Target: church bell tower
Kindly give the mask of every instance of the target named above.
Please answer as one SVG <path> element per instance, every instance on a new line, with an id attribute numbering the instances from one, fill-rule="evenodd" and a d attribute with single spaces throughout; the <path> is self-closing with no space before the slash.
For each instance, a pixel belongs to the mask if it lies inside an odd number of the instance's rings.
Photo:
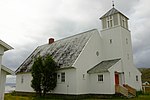
<path id="1" fill-rule="evenodd" d="M 102 23 L 102 28 L 101 33 L 103 41 L 103 49 L 104 59 L 107 60 L 112 59 L 116 59 L 121 58 L 122 64 L 123 64 L 123 68 L 126 67 L 127 67 L 131 68 L 129 67 L 133 66 L 133 55 L 132 50 L 131 35 L 128 26 L 128 22 L 129 18 L 124 15 L 124 14 L 119 11 L 113 6 L 113 8 L 109 10 L 106 14 L 103 15 L 100 19 Z M 124 68 L 126 69 L 128 68 Z"/>
<path id="2" fill-rule="evenodd" d="M 129 19 L 123 14 L 113 7 L 111 10 L 110 10 L 100 18 L 102 21 L 102 28 L 103 30 L 111 28 L 118 26 L 120 26 L 128 30 L 128 21 Z"/>

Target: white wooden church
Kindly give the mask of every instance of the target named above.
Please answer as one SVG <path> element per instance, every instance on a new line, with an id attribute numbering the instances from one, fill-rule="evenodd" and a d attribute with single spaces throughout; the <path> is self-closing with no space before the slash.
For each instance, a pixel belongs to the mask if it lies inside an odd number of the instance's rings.
<path id="1" fill-rule="evenodd" d="M 16 91 L 23 92 L 34 92 L 31 86 L 31 82 L 32 78 L 31 73 L 31 67 L 35 58 L 39 56 L 44 56 L 50 54 L 60 67 L 60 68 L 57 72 L 57 85 L 53 93 L 60 94 L 70 94 L 74 95 L 85 94 L 111 94 L 120 93 L 126 96 L 131 95 L 135 95 L 135 90 L 138 91 L 142 89 L 141 80 L 141 74 L 135 66 L 133 62 L 133 55 L 132 50 L 131 35 L 130 31 L 128 27 L 128 18 L 123 14 L 119 11 L 113 7 L 105 14 L 99 19 L 102 21 L 102 29 L 100 33 L 97 29 L 94 29 L 81 33 L 56 41 L 52 38 L 49 39 L 49 43 L 39 46 L 35 49 L 32 53 L 20 66 L 16 71 L 17 78 L 16 81 Z"/>

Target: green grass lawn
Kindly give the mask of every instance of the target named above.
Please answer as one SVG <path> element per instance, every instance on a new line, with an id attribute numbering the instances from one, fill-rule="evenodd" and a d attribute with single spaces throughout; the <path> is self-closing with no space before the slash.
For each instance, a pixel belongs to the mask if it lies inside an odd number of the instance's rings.
<path id="1" fill-rule="evenodd" d="M 55 99 L 51 99 L 41 98 L 33 97 L 29 96 L 31 97 L 23 96 L 14 96 L 10 94 L 6 94 L 4 98 L 4 100 L 57 100 Z"/>
<path id="2" fill-rule="evenodd" d="M 26 97 L 28 96 L 14 96 L 10 94 L 5 94 L 5 99 L 3 100 L 65 100 L 67 99 L 66 98 L 62 99 L 50 98 L 51 97 L 45 98 L 31 97 L 32 96 Z M 150 100 L 150 95 L 138 95 L 140 96 L 133 98 L 127 100 Z M 128 99 L 123 99 L 119 98 L 115 99 L 117 98 L 114 99 L 114 98 L 110 99 L 81 99 L 84 100 L 126 100 Z M 78 99 L 73 98 L 69 98 L 66 100 L 77 100 Z M 60 98 L 62 97 L 58 97 L 56 98 Z"/>
<path id="3" fill-rule="evenodd" d="M 150 95 L 141 95 L 137 98 L 131 100 L 150 100 Z"/>
<path id="4" fill-rule="evenodd" d="M 83 99 L 86 100 L 150 100 L 150 95 L 141 95 L 139 96 L 134 98 L 128 99 L 118 99 L 120 98 L 116 99 Z"/>
<path id="5" fill-rule="evenodd" d="M 29 97 L 19 96 L 14 96 L 10 94 L 5 94 L 4 100 L 34 100 L 33 97 Z"/>

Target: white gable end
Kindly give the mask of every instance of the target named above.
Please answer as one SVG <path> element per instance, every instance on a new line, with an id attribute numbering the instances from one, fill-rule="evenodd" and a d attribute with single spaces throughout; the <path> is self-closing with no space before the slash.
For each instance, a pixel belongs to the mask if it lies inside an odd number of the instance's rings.
<path id="1" fill-rule="evenodd" d="M 86 72 L 90 69 L 97 64 L 102 61 L 103 57 L 102 46 L 102 40 L 98 31 L 96 30 L 92 35 L 91 37 L 84 48 L 74 64 L 72 65 L 75 66 L 77 69 L 76 68 L 77 72 L 77 81 L 78 79 L 77 84 L 77 92 L 80 94 L 84 94 L 89 93 L 89 88 L 87 87 L 91 87 L 89 85 L 89 74 Z M 84 79 L 83 80 L 83 75 L 86 78 Z"/>

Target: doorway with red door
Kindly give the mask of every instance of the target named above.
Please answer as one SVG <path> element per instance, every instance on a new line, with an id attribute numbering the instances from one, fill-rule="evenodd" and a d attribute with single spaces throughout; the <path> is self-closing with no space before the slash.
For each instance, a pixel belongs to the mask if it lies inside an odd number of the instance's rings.
<path id="1" fill-rule="evenodd" d="M 115 85 L 119 85 L 119 73 L 116 73 L 115 71 Z"/>
<path id="2" fill-rule="evenodd" d="M 121 85 L 125 84 L 125 81 L 124 72 L 119 72 L 115 71 L 114 75 L 115 73 L 115 85 Z"/>

